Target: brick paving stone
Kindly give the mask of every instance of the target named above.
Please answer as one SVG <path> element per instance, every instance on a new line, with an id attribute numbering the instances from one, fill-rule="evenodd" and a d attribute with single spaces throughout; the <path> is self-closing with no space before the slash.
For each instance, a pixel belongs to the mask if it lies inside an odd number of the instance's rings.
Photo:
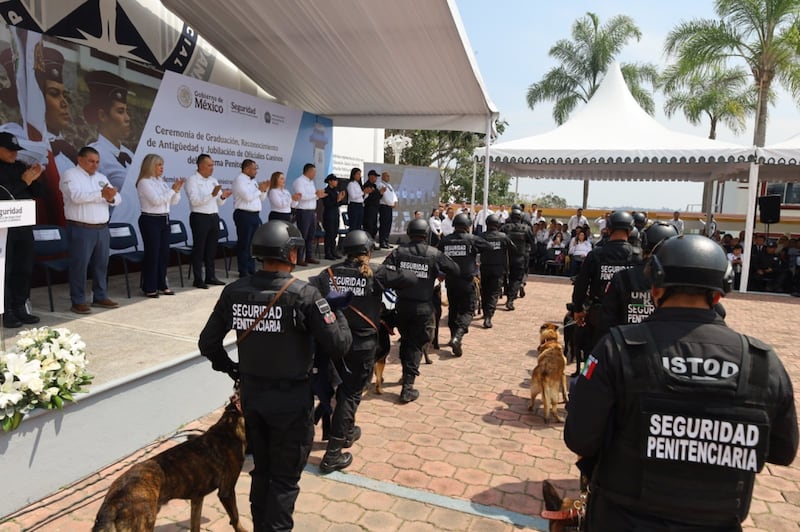
<path id="1" fill-rule="evenodd" d="M 425 461 L 422 465 L 421 470 L 428 475 L 432 477 L 444 477 L 449 478 L 455 473 L 456 467 L 448 463 L 441 461 Z"/>
<path id="2" fill-rule="evenodd" d="M 440 508 L 435 508 L 427 519 L 441 530 L 468 530 L 468 526 L 471 519 L 469 515 L 451 510 Z"/>
<path id="3" fill-rule="evenodd" d="M 399 469 L 407 469 L 418 468 L 422 465 L 423 461 L 420 457 L 412 454 L 396 453 L 389 457 L 387 462 Z"/>
<path id="4" fill-rule="evenodd" d="M 466 468 L 460 468 L 453 476 L 466 484 L 486 486 L 491 478 L 491 474 L 478 469 Z"/>
<path id="5" fill-rule="evenodd" d="M 448 454 L 448 452 L 438 447 L 418 447 L 414 449 L 413 454 L 427 461 L 439 461 L 443 460 Z"/>
<path id="6" fill-rule="evenodd" d="M 392 532 L 400 528 L 402 521 L 399 517 L 387 511 L 367 511 L 358 522 L 358 525 L 371 532 Z"/>
<path id="7" fill-rule="evenodd" d="M 480 446 L 486 446 L 491 441 L 489 437 L 483 434 L 479 433 L 466 432 L 462 434 L 461 439 L 463 441 L 470 444 L 470 450 L 476 444 Z"/>
<path id="8" fill-rule="evenodd" d="M 386 508 L 394 515 L 395 515 L 404 521 L 415 520 L 425 520 L 432 510 L 431 506 L 425 505 L 419 502 L 406 499 L 396 499 L 393 505 Z"/>
<path id="9" fill-rule="evenodd" d="M 297 530 L 307 530 L 312 531 L 327 532 L 330 527 L 330 523 L 326 516 L 322 516 L 321 514 L 311 513 L 296 512 L 293 516 L 294 522 L 294 528 Z"/>
<path id="10" fill-rule="evenodd" d="M 796 517 L 789 519 L 779 516 L 771 514 L 759 514 L 752 516 L 755 525 L 773 532 L 783 532 L 796 531 L 798 528 Z"/>
<path id="11" fill-rule="evenodd" d="M 481 458 L 488 459 L 495 459 L 499 458 L 502 454 L 501 450 L 494 447 L 489 444 L 490 440 L 485 444 L 477 444 L 471 446 L 469 452 L 473 455 Z"/>
<path id="12" fill-rule="evenodd" d="M 327 532 L 362 532 L 363 528 L 357 524 L 343 523 L 331 524 L 327 529 Z"/>
<path id="13" fill-rule="evenodd" d="M 327 506 L 325 512 L 325 517 L 330 520 L 337 523 L 356 523 L 365 510 L 356 504 L 343 500 L 338 500 L 336 501 L 331 501 Z"/>
<path id="14" fill-rule="evenodd" d="M 439 445 L 440 439 L 424 432 L 423 434 L 413 434 L 409 439 L 410 442 L 416 445 L 420 446 L 433 447 Z"/>
<path id="15" fill-rule="evenodd" d="M 469 444 L 459 439 L 443 439 L 440 443 L 440 448 L 445 450 L 450 453 L 466 453 L 469 448 Z"/>
<path id="16" fill-rule="evenodd" d="M 427 474 L 418 470 L 400 470 L 395 476 L 393 480 L 397 483 L 401 485 L 413 488 L 425 489 L 431 484 L 431 477 Z"/>
<path id="17" fill-rule="evenodd" d="M 430 523 L 417 521 L 405 521 L 401 527 L 397 532 L 440 532 L 436 525 Z"/>
<path id="18" fill-rule="evenodd" d="M 396 498 L 391 495 L 384 493 L 367 490 L 362 490 L 356 497 L 353 502 L 354 502 L 366 510 L 381 511 L 385 510 L 391 507 Z"/>
<path id="19" fill-rule="evenodd" d="M 397 474 L 398 469 L 391 465 L 386 463 L 375 463 L 371 462 L 369 463 L 365 463 L 360 472 L 365 476 L 379 480 L 390 480 Z"/>
<path id="20" fill-rule="evenodd" d="M 465 490 L 465 483 L 462 482 L 454 478 L 433 478 L 428 485 L 429 490 L 445 496 L 458 497 L 462 496 Z"/>
<path id="21" fill-rule="evenodd" d="M 496 475 L 505 475 L 513 472 L 513 465 L 502 460 L 494 459 L 481 459 L 478 468 Z"/>

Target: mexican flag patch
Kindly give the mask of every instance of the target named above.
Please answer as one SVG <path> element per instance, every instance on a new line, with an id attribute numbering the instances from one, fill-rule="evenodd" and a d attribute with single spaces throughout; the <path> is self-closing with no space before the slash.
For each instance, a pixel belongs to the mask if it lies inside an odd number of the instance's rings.
<path id="1" fill-rule="evenodd" d="M 586 361 L 583 369 L 581 375 L 588 380 L 590 380 L 595 369 L 599 361 L 591 354 Z"/>

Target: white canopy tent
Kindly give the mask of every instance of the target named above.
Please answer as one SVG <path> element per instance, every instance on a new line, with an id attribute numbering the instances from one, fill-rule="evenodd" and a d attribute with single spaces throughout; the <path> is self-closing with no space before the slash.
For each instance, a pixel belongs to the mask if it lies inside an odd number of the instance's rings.
<path id="1" fill-rule="evenodd" d="M 488 149 L 491 165 L 496 169 L 518 177 L 584 180 L 627 181 L 685 181 L 708 182 L 716 180 L 746 180 L 749 176 L 751 205 L 755 204 L 758 168 L 754 161 L 755 148 L 693 136 L 669 130 L 641 109 L 629 91 L 618 64 L 613 64 L 590 101 L 561 126 L 548 133 L 493 145 Z M 746 249 L 752 244 L 752 229 L 754 222 L 754 208 L 747 214 Z M 750 255 L 746 253 L 742 284 L 745 292 Z M 484 148 L 475 151 L 476 161 L 484 158 Z"/>

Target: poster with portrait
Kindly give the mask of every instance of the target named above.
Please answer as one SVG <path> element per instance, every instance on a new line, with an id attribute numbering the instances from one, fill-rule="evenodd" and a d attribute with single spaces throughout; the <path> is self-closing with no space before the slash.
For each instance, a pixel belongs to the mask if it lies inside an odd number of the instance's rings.
<path id="1" fill-rule="evenodd" d="M 387 171 L 390 176 L 390 182 L 397 197 L 397 205 L 393 210 L 392 234 L 404 234 L 408 222 L 414 218 L 414 212 L 419 211 L 423 219 L 427 220 L 430 216 L 433 209 L 438 207 L 441 175 L 438 168 L 409 166 L 366 162 L 363 167 L 365 174 L 374 169 L 380 174 Z"/>

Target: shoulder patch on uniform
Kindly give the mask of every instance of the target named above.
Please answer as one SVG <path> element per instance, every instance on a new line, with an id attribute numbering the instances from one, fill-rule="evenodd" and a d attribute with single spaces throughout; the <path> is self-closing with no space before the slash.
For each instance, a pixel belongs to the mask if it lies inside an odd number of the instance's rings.
<path id="1" fill-rule="evenodd" d="M 315 301 L 315 304 L 321 314 L 324 315 L 332 312 L 329 304 L 326 299 L 322 298 Z"/>

